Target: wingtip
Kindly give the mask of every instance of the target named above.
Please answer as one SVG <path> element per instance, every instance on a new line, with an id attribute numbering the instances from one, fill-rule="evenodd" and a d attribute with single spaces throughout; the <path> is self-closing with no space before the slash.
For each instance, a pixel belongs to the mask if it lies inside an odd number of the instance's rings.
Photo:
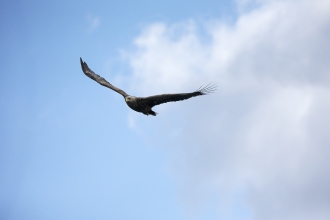
<path id="1" fill-rule="evenodd" d="M 210 83 L 204 87 L 203 86 L 198 89 L 197 92 L 201 93 L 199 94 L 202 95 L 208 95 L 215 92 L 217 88 L 217 86 L 215 84 L 211 83 Z"/>
<path id="2" fill-rule="evenodd" d="M 85 69 L 84 64 L 85 64 L 87 63 L 83 62 L 82 58 L 80 56 L 81 69 L 82 67 L 83 72 L 85 72 Z"/>

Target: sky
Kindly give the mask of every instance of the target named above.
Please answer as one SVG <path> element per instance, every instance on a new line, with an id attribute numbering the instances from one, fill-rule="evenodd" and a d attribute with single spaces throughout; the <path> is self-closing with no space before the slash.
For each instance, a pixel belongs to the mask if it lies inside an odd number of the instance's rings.
<path id="1" fill-rule="evenodd" d="M 216 219 L 249 220 L 289 220 L 330 219 L 330 138 L 328 134 L 330 129 L 330 0 L 270 0 L 122 1 L 4 1 L 0 1 L 0 62 L 1 66 L 0 99 L 0 220 L 31 219 L 161 219 L 212 220 Z M 146 96 L 164 93 L 190 92 L 211 82 L 218 86 L 214 94 L 153 107 L 158 114 L 155 118 L 130 110 L 120 95 L 94 82 L 82 73 L 79 61 L 81 56 L 91 69 L 131 95 Z"/>

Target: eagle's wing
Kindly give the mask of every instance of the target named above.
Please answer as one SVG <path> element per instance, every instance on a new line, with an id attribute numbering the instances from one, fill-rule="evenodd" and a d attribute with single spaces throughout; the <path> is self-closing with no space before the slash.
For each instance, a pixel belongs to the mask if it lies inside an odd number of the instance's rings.
<path id="1" fill-rule="evenodd" d="M 83 62 L 82 58 L 80 58 L 80 59 L 82 70 L 83 71 L 85 75 L 94 80 L 100 84 L 113 90 L 117 92 L 123 96 L 125 97 L 129 95 L 122 90 L 114 86 L 105 80 L 105 79 L 98 75 L 93 72 L 88 66 L 86 62 Z"/>
<path id="2" fill-rule="evenodd" d="M 196 92 L 186 93 L 168 94 L 164 94 L 152 96 L 141 98 L 139 98 L 139 102 L 142 102 L 150 106 L 151 107 L 165 103 L 169 102 L 173 102 L 185 100 L 195 96 L 206 95 L 212 93 L 216 90 L 216 86 L 210 84 L 202 88 L 201 86 L 198 90 L 194 91 Z"/>

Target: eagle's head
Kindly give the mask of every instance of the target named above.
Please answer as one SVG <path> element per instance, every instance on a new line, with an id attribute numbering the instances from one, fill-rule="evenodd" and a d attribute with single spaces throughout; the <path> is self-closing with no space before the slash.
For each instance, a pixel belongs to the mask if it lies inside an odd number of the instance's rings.
<path id="1" fill-rule="evenodd" d="M 132 96 L 126 96 L 125 99 L 126 102 L 130 102 L 135 101 L 136 97 Z"/>
<path id="2" fill-rule="evenodd" d="M 126 96 L 125 99 L 126 104 L 130 107 L 133 108 L 137 106 L 137 97 L 133 96 Z"/>
<path id="3" fill-rule="evenodd" d="M 136 103 L 136 99 L 138 99 L 134 96 L 127 96 L 126 95 L 125 100 L 127 104 L 131 104 Z"/>

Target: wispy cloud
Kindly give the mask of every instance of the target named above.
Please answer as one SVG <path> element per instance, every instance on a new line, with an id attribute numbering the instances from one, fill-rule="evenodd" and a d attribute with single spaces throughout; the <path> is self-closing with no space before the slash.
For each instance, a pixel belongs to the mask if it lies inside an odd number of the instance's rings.
<path id="1" fill-rule="evenodd" d="M 190 22 L 172 25 L 158 23 L 148 26 L 135 41 L 136 51 L 130 52 L 129 61 L 133 70 L 132 87 L 140 93 L 148 95 L 159 93 L 192 91 L 202 84 L 212 81 L 218 85 L 218 91 L 214 95 L 157 107 L 162 109 L 157 117 L 166 117 L 166 121 L 159 119 L 157 125 L 145 120 L 134 123 L 154 134 L 155 143 L 161 143 L 167 147 L 172 158 L 172 172 L 176 176 L 181 187 L 181 195 L 189 213 L 195 213 L 212 200 L 218 217 L 229 219 L 330 219 L 330 175 L 328 171 L 330 151 L 330 138 L 328 134 L 330 127 L 330 80 L 328 59 L 330 55 L 330 2 L 318 0 L 312 2 L 307 0 L 269 1 L 258 1 L 259 6 L 240 15 L 234 25 L 228 25 L 220 21 L 205 25 L 204 29 L 211 38 L 209 42 L 202 41 L 196 31 L 199 27 Z M 163 136 L 179 128 L 180 134 L 171 139 Z M 244 213 L 237 218 L 239 212 Z"/>
<path id="2" fill-rule="evenodd" d="M 98 16 L 94 16 L 90 14 L 88 14 L 87 17 L 88 27 L 88 31 L 91 32 L 92 32 L 100 26 L 100 18 Z"/>

